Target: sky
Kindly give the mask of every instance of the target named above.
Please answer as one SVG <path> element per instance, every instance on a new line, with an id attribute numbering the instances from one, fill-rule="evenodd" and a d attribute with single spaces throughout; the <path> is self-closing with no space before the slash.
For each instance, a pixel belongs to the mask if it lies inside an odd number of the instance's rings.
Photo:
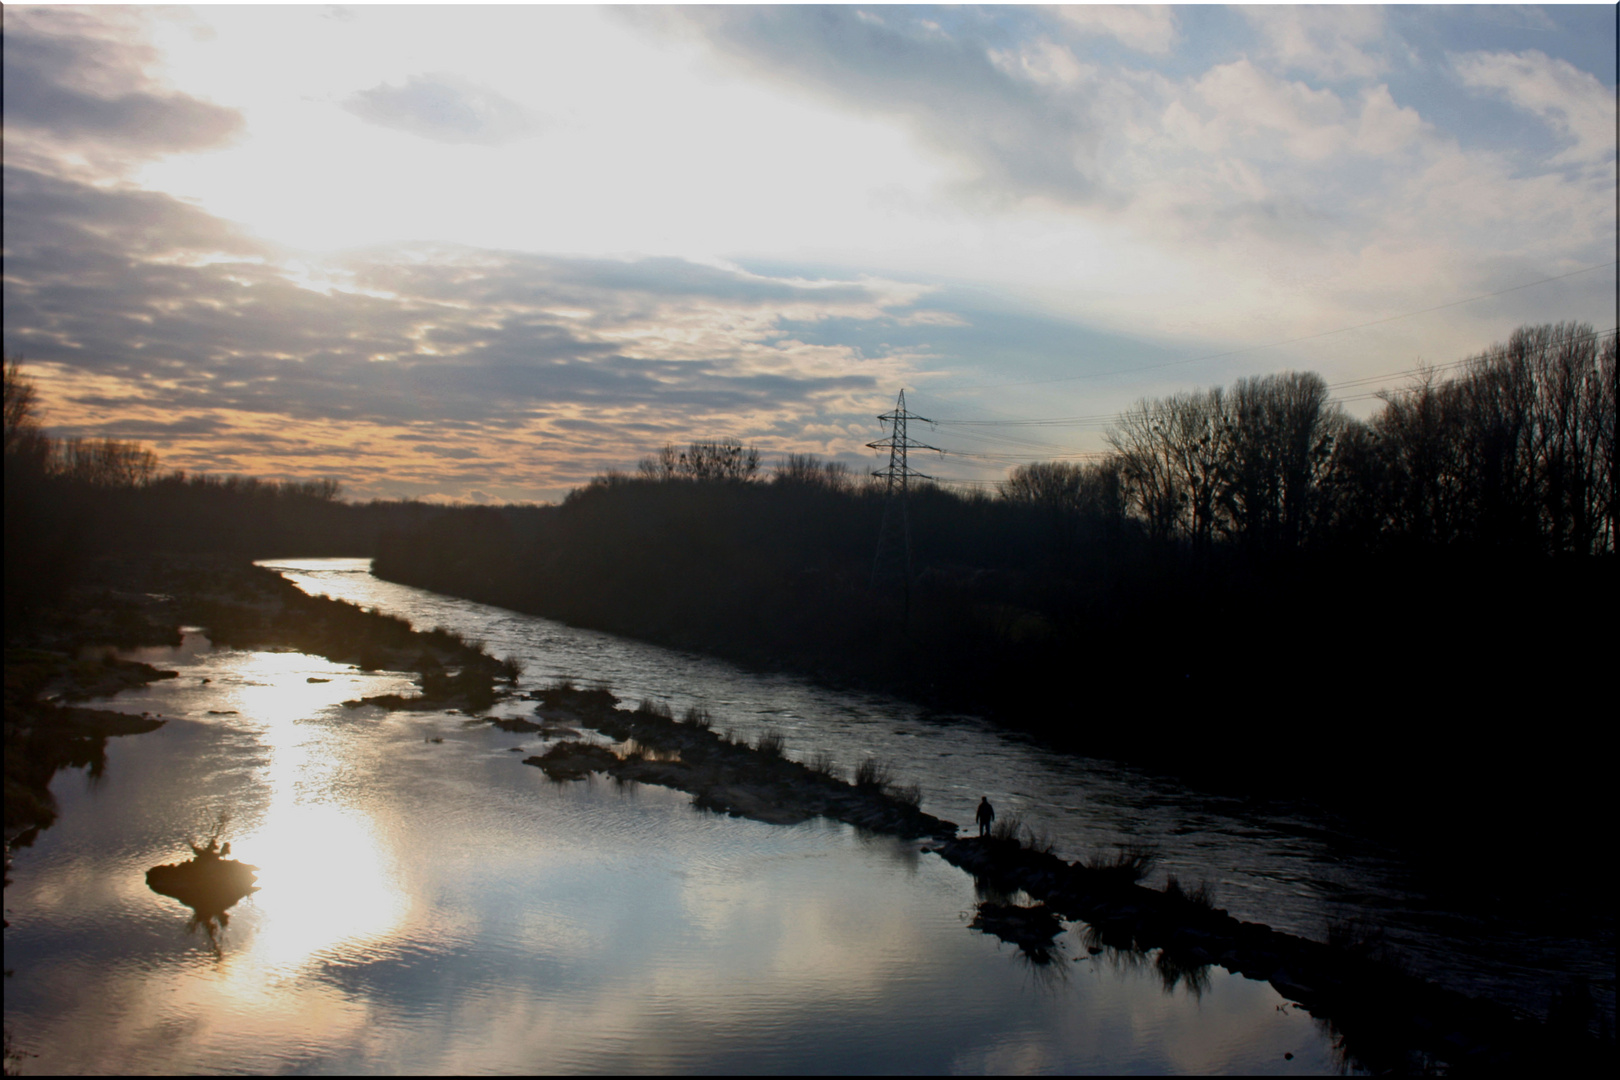
<path id="1" fill-rule="evenodd" d="M 37 382 L 45 419 L 56 434 L 141 440 L 170 468 L 293 479 L 337 477 L 348 497 L 543 502 L 672 442 L 726 437 L 759 447 L 767 463 L 793 451 L 880 469 L 878 417 L 905 388 L 914 438 L 949 452 L 912 459 L 929 476 L 989 487 L 1019 462 L 1099 454 L 1110 418 L 1139 400 L 1285 370 L 1317 370 L 1355 416 L 1378 408 L 1376 393 L 1478 352 L 1527 323 L 1578 321 L 1608 330 L 1616 320 L 1616 7 L 1580 6 L 943 7 L 245 6 L 4 8 L 4 347 Z"/>

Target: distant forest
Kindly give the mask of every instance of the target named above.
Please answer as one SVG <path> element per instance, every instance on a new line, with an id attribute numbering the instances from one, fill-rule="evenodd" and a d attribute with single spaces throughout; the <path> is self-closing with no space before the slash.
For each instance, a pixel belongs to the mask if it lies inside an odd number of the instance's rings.
<path id="1" fill-rule="evenodd" d="M 977 713 L 1075 750 L 1168 767 L 1218 782 L 1364 794 L 1369 780 L 1394 817 L 1423 813 L 1438 828 L 1456 813 L 1480 814 L 1483 791 L 1517 807 L 1532 790 L 1566 808 L 1598 791 L 1588 718 L 1614 654 L 1616 338 L 1580 324 L 1525 327 L 1442 378 L 1424 377 L 1364 421 L 1346 416 L 1315 373 L 1266 375 L 1223 388 L 1139 402 L 1109 434 L 1110 454 L 1085 463 L 1045 462 L 1017 468 L 993 495 L 914 483 L 909 496 L 913 576 L 874 572 L 878 534 L 890 496 L 884 480 L 797 455 L 766 472 L 757 454 L 733 443 L 701 441 L 645 459 L 635 473 L 602 475 L 541 515 L 488 508 L 453 509 L 381 538 L 373 569 L 389 579 L 769 668 L 896 692 L 944 710 Z"/>
<path id="2" fill-rule="evenodd" d="M 35 387 L 16 360 L 6 363 L 4 378 L 5 615 L 9 640 L 15 623 L 40 607 L 57 602 L 78 579 L 86 561 L 96 556 L 152 552 L 236 553 L 253 558 L 294 555 L 371 555 L 383 531 L 406 529 L 440 511 L 426 504 L 402 502 L 356 505 L 340 501 L 341 485 L 335 480 L 280 482 L 240 476 L 187 475 L 184 471 L 162 471 L 156 454 L 138 443 L 111 439 L 53 438 L 46 433 Z"/>
<path id="3" fill-rule="evenodd" d="M 883 515 L 897 513 L 885 480 L 797 454 L 765 467 L 758 452 L 733 442 L 701 440 L 645 458 L 633 474 L 604 474 L 548 508 L 341 503 L 336 484 L 279 484 L 159 473 L 152 455 L 133 444 L 53 442 L 40 431 L 26 380 L 11 366 L 6 375 L 6 596 L 8 621 L 71 577 L 73 559 L 98 550 L 230 550 L 252 555 L 371 554 L 379 577 L 764 667 L 897 692 L 941 709 L 975 712 L 1079 750 L 1225 776 L 1286 775 L 1307 788 L 1373 774 L 1401 791 L 1450 791 L 1450 778 L 1523 788 L 1531 772 L 1587 775 L 1584 715 L 1614 657 L 1616 336 L 1581 324 L 1526 326 L 1452 371 L 1389 394 L 1371 419 L 1347 417 L 1316 373 L 1284 373 L 1137 403 L 1111 430 L 1103 457 L 1022 465 L 991 494 L 913 482 L 908 500 L 912 570 L 875 559 Z M 1535 729 L 1533 738 L 1505 744 L 1499 722 Z"/>

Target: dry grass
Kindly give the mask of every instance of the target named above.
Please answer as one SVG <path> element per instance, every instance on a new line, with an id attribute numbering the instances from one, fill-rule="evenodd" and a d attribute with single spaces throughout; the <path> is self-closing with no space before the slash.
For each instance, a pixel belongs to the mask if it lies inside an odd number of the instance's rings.
<path id="1" fill-rule="evenodd" d="M 1159 853 L 1154 845 L 1135 843 L 1117 845 L 1113 854 L 1095 853 L 1084 861 L 1083 865 L 1088 871 L 1130 884 L 1138 883 L 1150 873 L 1158 861 Z"/>
<path id="2" fill-rule="evenodd" d="M 760 734 L 756 740 L 754 749 L 761 755 L 768 758 L 782 758 L 785 744 L 785 739 L 782 733 L 773 729 Z"/>
<path id="3" fill-rule="evenodd" d="M 995 843 L 1021 847 L 1023 843 L 1023 836 L 1026 831 L 1023 819 L 1017 813 L 1007 812 L 996 817 L 991 826 L 989 837 Z"/>
<path id="4" fill-rule="evenodd" d="M 1168 876 L 1167 883 L 1164 890 L 1166 896 L 1174 901 L 1208 910 L 1215 910 L 1215 888 L 1208 880 L 1201 880 L 1197 885 L 1190 888 L 1184 888 L 1174 874 Z"/>
<path id="5" fill-rule="evenodd" d="M 865 788 L 887 788 L 894 781 L 894 769 L 892 763 L 869 757 L 862 761 L 856 768 L 854 778 L 855 786 Z"/>

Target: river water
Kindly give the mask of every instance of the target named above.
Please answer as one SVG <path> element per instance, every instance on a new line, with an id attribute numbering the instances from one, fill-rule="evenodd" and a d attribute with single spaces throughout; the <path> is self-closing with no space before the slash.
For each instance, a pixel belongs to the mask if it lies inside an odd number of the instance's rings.
<path id="1" fill-rule="evenodd" d="M 181 676 L 95 705 L 169 718 L 156 733 L 110 740 L 105 770 L 58 775 L 59 821 L 17 855 L 6 899 L 6 1023 L 29 1072 L 780 1072 L 1330 1072 L 1346 1064 L 1329 1031 L 1262 984 L 1214 968 L 1192 982 L 1162 976 L 1150 956 L 1088 951 L 1073 927 L 1048 966 L 967 927 L 976 897 L 971 879 L 918 846 L 819 821 L 786 828 L 696 811 L 682 792 L 599 780 L 558 785 L 520 762 L 545 744 L 448 713 L 410 714 L 343 708 L 342 700 L 410 688 L 405 675 L 363 672 L 303 654 L 215 649 L 193 632 L 181 648 L 140 654 Z M 1158 844 L 1164 873 L 1211 882 L 1231 913 L 1318 938 L 1329 918 L 1370 913 L 1422 974 L 1532 1008 L 1561 972 L 1606 978 L 1612 1016 L 1613 926 L 1547 938 L 1501 914 L 1437 909 L 1408 866 L 1307 806 L 1203 796 L 1117 765 L 1058 755 L 965 717 L 933 717 L 894 699 L 827 688 L 381 581 L 362 559 L 268 562 L 304 588 L 409 618 L 420 630 L 445 625 L 525 664 L 525 686 L 564 676 L 610 686 L 620 697 L 708 707 L 719 729 L 783 732 L 790 757 L 828 751 L 847 768 L 873 754 L 922 787 L 924 810 L 965 824 L 981 794 L 1036 825 L 1067 858 L 1128 841 Z M 231 909 L 225 926 L 196 925 L 188 908 L 145 887 L 146 868 L 180 859 L 223 810 L 237 856 L 260 867 L 260 890 Z M 523 716 L 529 704 L 512 700 L 493 711 Z"/>

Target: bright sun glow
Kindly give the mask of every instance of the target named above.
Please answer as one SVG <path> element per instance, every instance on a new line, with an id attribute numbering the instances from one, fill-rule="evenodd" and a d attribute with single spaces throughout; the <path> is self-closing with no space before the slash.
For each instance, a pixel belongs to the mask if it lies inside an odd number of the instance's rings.
<path id="1" fill-rule="evenodd" d="M 302 654 L 265 652 L 246 657 L 239 667 L 245 683 L 233 696 L 234 705 L 246 720 L 262 724 L 261 740 L 270 757 L 265 779 L 271 799 L 258 828 L 235 841 L 240 857 L 259 867 L 259 891 L 251 898 L 261 917 L 242 958 L 232 966 L 250 982 L 299 969 L 316 958 L 327 961 L 355 952 L 365 952 L 401 925 L 410 901 L 375 822 L 353 800 L 353 754 L 363 751 L 363 740 L 341 740 L 325 724 L 305 722 L 333 704 L 335 687 L 341 693 L 354 678 L 335 665 L 318 675 L 334 681 L 313 684 L 306 681 L 323 662 Z"/>
<path id="2" fill-rule="evenodd" d="M 798 246 L 808 234 L 816 247 L 872 243 L 873 230 L 908 232 L 895 241 L 918 241 L 935 228 L 891 212 L 896 191 L 917 202 L 950 171 L 922 154 L 901 129 L 702 70 L 694 46 L 655 43 L 602 9 L 550 9 L 527 16 L 511 8 L 482 14 L 466 9 L 420 9 L 380 22 L 362 8 L 353 21 L 333 23 L 314 10 L 267 24 L 246 9 L 206 9 L 161 33 L 176 83 L 201 96 L 244 110 L 251 133 L 227 150 L 153 161 L 140 172 L 142 184 L 180 193 L 274 241 L 313 251 L 419 240 L 602 255 L 630 251 L 701 258 L 721 252 Z M 529 118 L 529 133 L 497 145 L 436 142 L 363 120 L 341 105 L 372 88 L 405 86 L 428 58 L 447 71 L 475 72 L 477 85 L 511 102 Z M 477 55 L 459 56 L 454 41 L 479 41 Z M 289 68 L 286 55 L 306 60 Z"/>

